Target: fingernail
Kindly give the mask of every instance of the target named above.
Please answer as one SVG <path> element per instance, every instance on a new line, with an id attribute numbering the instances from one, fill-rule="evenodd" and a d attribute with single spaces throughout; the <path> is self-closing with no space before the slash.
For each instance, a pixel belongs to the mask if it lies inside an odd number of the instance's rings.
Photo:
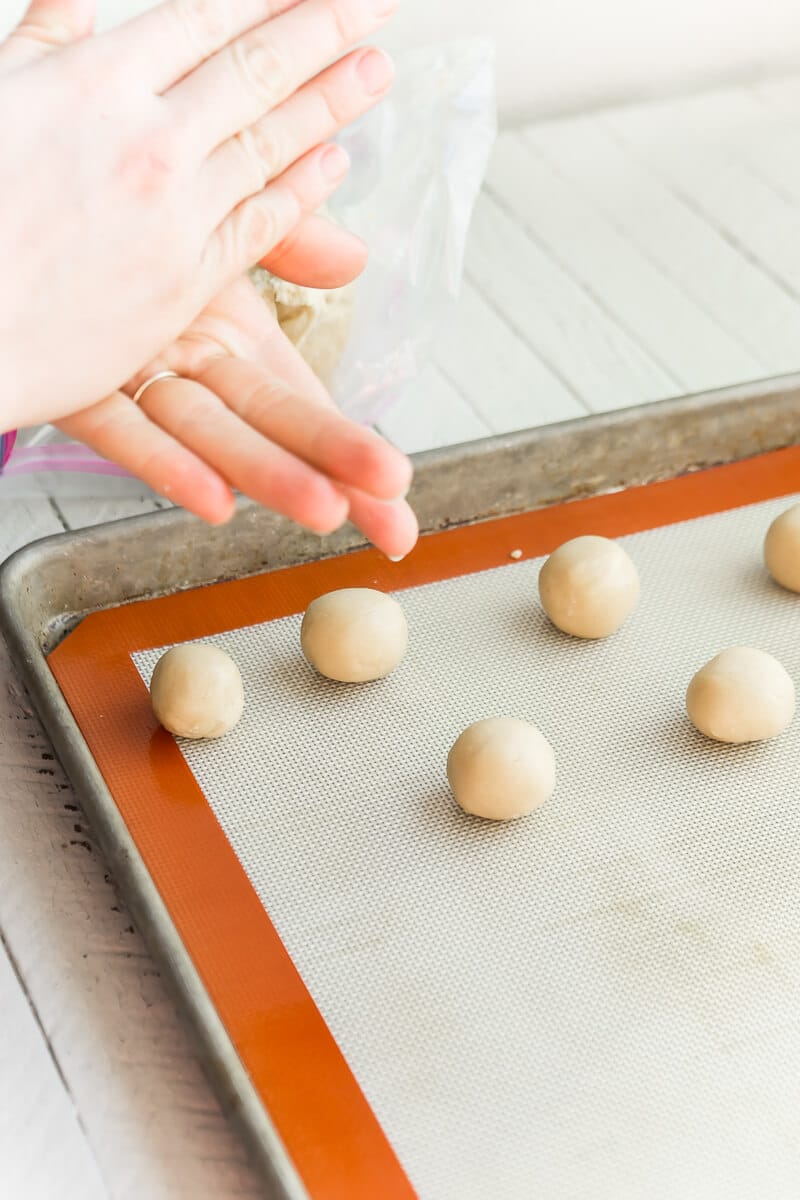
<path id="1" fill-rule="evenodd" d="M 399 556 L 387 556 L 389 561 L 396 564 L 401 562 L 405 559 L 406 555 L 401 555 Z"/>
<path id="2" fill-rule="evenodd" d="M 379 49 L 369 49 L 361 57 L 357 65 L 357 71 L 365 92 L 369 95 L 377 95 L 386 90 L 394 76 L 394 66 L 389 56 Z"/>
<path id="3" fill-rule="evenodd" d="M 338 145 L 332 145 L 326 149 L 321 158 L 321 168 L 322 172 L 328 180 L 335 182 L 344 177 L 350 166 L 350 159 L 346 151 Z"/>

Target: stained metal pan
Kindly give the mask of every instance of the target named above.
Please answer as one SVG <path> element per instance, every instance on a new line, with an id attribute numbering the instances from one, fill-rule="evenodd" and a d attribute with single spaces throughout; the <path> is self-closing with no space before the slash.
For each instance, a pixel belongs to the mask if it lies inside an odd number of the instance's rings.
<path id="1" fill-rule="evenodd" d="M 362 543 L 351 527 L 322 540 L 251 504 L 243 503 L 229 526 L 211 529 L 179 511 L 161 512 L 42 540 L 18 552 L 0 570 L 0 624 L 35 704 L 119 884 L 194 1025 L 207 1067 L 227 1107 L 242 1123 L 267 1181 L 270 1195 L 292 1200 L 307 1195 L 210 1001 L 47 664 L 47 655 L 86 614 L 105 608 L 347 552 Z M 800 442 L 800 375 L 552 426 L 418 455 L 412 500 L 424 533 L 671 477 L 708 466 L 735 461 Z"/>

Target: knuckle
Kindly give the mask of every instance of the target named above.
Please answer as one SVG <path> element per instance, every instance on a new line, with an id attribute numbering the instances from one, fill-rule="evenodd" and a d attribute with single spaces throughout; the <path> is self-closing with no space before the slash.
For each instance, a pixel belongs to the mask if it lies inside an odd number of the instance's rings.
<path id="1" fill-rule="evenodd" d="M 353 470 L 361 479 L 367 479 L 371 482 L 382 479 L 386 464 L 384 448 L 378 442 L 365 438 L 355 444 L 351 444 L 350 457 Z M 350 431 L 342 427 L 339 432 L 343 440 L 349 436 Z"/>
<path id="2" fill-rule="evenodd" d="M 88 43 L 78 43 L 64 61 L 64 72 L 62 77 L 64 88 L 63 96 L 84 104 L 108 103 L 111 98 L 118 103 L 122 94 L 123 76 L 109 55 L 96 54 L 90 58 L 87 53 Z"/>
<path id="3" fill-rule="evenodd" d="M 363 19 L 364 8 L 363 4 L 354 4 L 352 0 L 325 0 L 329 19 L 333 27 L 335 36 L 340 47 L 350 46 L 357 42 L 366 32 L 365 23 Z"/>
<path id="4" fill-rule="evenodd" d="M 221 401 L 211 392 L 203 388 L 192 388 L 188 403 L 184 402 L 179 416 L 176 420 L 173 432 L 182 440 L 183 435 L 196 437 L 208 430 L 213 435 L 218 427 L 223 406 Z"/>
<path id="5" fill-rule="evenodd" d="M 352 106 L 352 97 L 343 93 L 341 88 L 330 84 L 320 88 L 318 93 L 319 117 L 320 127 L 325 129 L 326 134 L 338 130 L 348 119 L 351 114 L 349 110 Z"/>
<path id="6" fill-rule="evenodd" d="M 265 104 L 275 105 L 290 89 L 291 64 L 285 51 L 278 48 L 273 38 L 260 33 L 239 40 L 232 47 L 231 52 L 235 69 L 246 86 L 257 94 Z"/>
<path id="7" fill-rule="evenodd" d="M 112 441 L 115 435 L 119 437 L 120 419 L 121 415 L 116 404 L 105 401 L 100 401 L 78 415 L 84 419 L 83 428 L 76 431 L 77 435 L 92 439 L 101 445 L 106 445 L 110 434 Z M 70 432 L 69 428 L 63 423 L 66 432 Z"/>
<path id="8" fill-rule="evenodd" d="M 46 23 L 36 19 L 35 15 L 30 14 L 19 23 L 13 32 L 14 37 L 33 40 L 44 46 L 53 47 L 64 44 L 67 37 L 67 32 L 65 28 L 50 29 Z"/>
<path id="9" fill-rule="evenodd" d="M 262 201 L 247 203 L 240 213 L 239 228 L 239 246 L 245 261 L 256 262 L 270 250 L 280 240 L 276 215 L 269 204 Z"/>
<path id="10" fill-rule="evenodd" d="M 237 137 L 246 159 L 253 167 L 258 188 L 262 187 L 282 171 L 284 164 L 284 154 L 280 137 L 275 130 L 266 121 L 242 131 Z"/>
<path id="11" fill-rule="evenodd" d="M 128 190 L 144 198 L 162 195 L 169 189 L 176 175 L 179 159 L 176 139 L 169 130 L 160 129 L 149 131 L 128 142 L 117 162 L 117 177 Z"/>
<path id="12" fill-rule="evenodd" d="M 232 13 L 230 4 L 221 4 L 216 0 L 175 0 L 175 16 L 188 37 L 194 49 L 205 57 L 228 42 L 232 31 L 231 22 Z"/>
<path id="13" fill-rule="evenodd" d="M 270 250 L 270 262 L 274 265 L 279 264 L 284 258 L 288 254 L 295 250 L 301 235 L 299 229 L 295 228 L 291 232 L 280 239 Z"/>
<path id="14" fill-rule="evenodd" d="M 340 527 L 345 518 L 340 505 L 336 503 L 336 497 L 330 482 L 316 472 L 309 472 L 304 480 L 302 492 L 298 505 L 298 518 L 300 522 L 321 532 L 331 532 Z"/>
<path id="15" fill-rule="evenodd" d="M 268 379 L 262 381 L 256 389 L 247 397 L 244 411 L 241 415 L 251 424 L 263 425 L 267 418 L 274 418 L 281 408 L 287 402 L 287 393 L 286 386 L 276 379 Z"/>
<path id="16" fill-rule="evenodd" d="M 136 473 L 160 494 L 166 497 L 170 495 L 175 472 L 175 464 L 169 450 L 160 446 L 155 448 L 151 448 L 143 454 L 136 466 Z"/>

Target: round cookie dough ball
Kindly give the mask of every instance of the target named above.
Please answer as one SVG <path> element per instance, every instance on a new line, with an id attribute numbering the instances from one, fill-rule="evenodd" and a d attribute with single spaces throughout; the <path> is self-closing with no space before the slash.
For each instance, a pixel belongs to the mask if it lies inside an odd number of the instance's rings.
<path id="1" fill-rule="evenodd" d="M 498 717 L 481 720 L 471 725 L 458 737 L 449 754 L 447 764 L 448 779 L 455 798 L 464 811 L 486 819 L 504 821 L 526 816 L 540 807 L 553 793 L 555 786 L 555 755 L 544 735 L 532 724 L 515 718 Z"/>
<path id="2" fill-rule="evenodd" d="M 585 639 L 605 638 L 617 630 L 636 606 L 640 590 L 639 577 L 635 566 L 625 550 L 614 541 L 599 536 L 582 536 L 564 543 L 550 556 L 540 572 L 539 591 L 542 604 L 551 621 L 564 632 Z"/>
<path id="3" fill-rule="evenodd" d="M 800 593 L 800 504 L 796 504 L 784 512 L 773 521 L 767 533 L 764 544 L 764 558 L 767 569 L 776 582 L 789 590 Z"/>
<path id="4" fill-rule="evenodd" d="M 738 744 L 775 738 L 790 724 L 795 712 L 795 687 L 788 673 L 774 657 L 760 650 L 747 647 L 734 647 L 721 652 L 697 672 L 689 686 L 686 698 L 686 708 L 693 725 L 706 736 L 718 741 Z"/>
<path id="5" fill-rule="evenodd" d="M 188 738 L 217 738 L 232 730 L 241 717 L 244 706 L 244 694 L 241 676 L 237 665 L 226 652 L 216 646 L 205 644 L 185 644 L 170 649 L 159 660 L 152 675 L 150 690 L 154 714 L 162 726 L 174 734 Z"/>
<path id="6" fill-rule="evenodd" d="M 373 681 L 389 675 L 405 656 L 408 643 L 408 628 L 402 608 L 394 598 L 374 589 L 362 588 L 349 588 L 335 591 L 319 597 L 310 604 L 303 619 L 301 630 L 301 647 L 306 660 L 321 674 L 334 681 L 354 683 Z"/>

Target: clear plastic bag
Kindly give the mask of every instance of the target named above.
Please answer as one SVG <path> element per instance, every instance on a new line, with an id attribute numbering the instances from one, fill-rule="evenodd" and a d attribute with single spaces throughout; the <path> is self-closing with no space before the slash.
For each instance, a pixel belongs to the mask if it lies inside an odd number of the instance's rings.
<path id="1" fill-rule="evenodd" d="M 496 133 L 493 51 L 488 41 L 472 40 L 408 52 L 398 60 L 396 82 L 392 97 L 343 134 L 341 140 L 352 157 L 352 171 L 331 205 L 335 215 L 370 245 L 369 265 L 355 290 L 352 332 L 330 388 L 342 411 L 359 421 L 373 422 L 419 374 L 428 361 L 434 341 L 459 293 L 468 231 L 474 205 L 483 182 Z"/>
<path id="2" fill-rule="evenodd" d="M 354 287 L 350 332 L 341 359 L 329 382 L 333 397 L 348 417 L 371 424 L 413 383 L 429 360 L 438 329 L 443 327 L 460 289 L 464 252 L 473 208 L 483 181 L 496 132 L 493 44 L 483 39 L 470 39 L 436 47 L 425 47 L 397 56 L 395 86 L 389 98 L 339 136 L 353 161 L 350 175 L 330 205 L 332 216 L 365 239 L 370 249 L 369 266 Z M 8 457 L 0 478 L 0 496 L 97 496 L 143 494 L 145 485 L 79 444 L 69 442 L 49 426 L 22 435 Z"/>

